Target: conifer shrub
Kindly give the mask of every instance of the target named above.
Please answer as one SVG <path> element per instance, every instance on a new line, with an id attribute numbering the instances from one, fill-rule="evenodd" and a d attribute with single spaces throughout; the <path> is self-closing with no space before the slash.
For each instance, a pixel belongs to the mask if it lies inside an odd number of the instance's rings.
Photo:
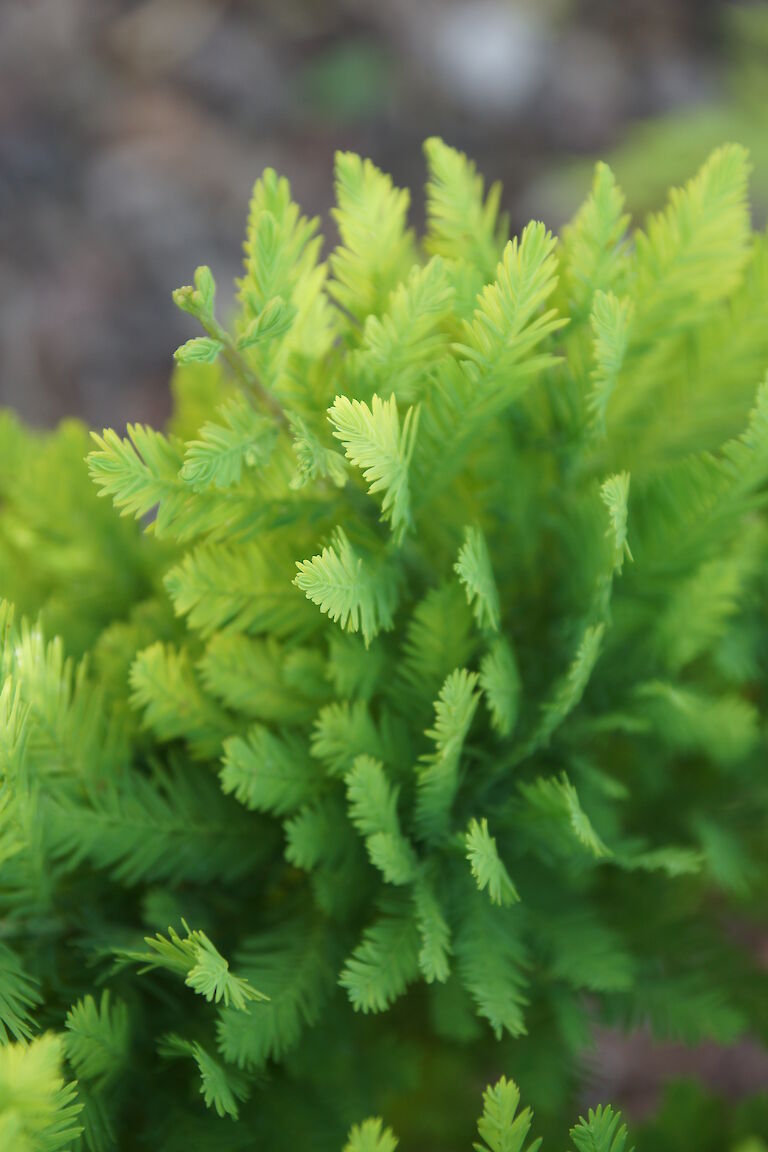
<path id="1" fill-rule="evenodd" d="M 30 1152 L 314 1147 L 355 1152 L 392 1152 L 391 1122 L 408 1147 L 469 1148 L 477 1092 L 488 1081 L 478 1149 L 522 1152 L 530 1125 L 513 1076 L 553 1146 L 562 1148 L 595 1023 L 687 1042 L 768 1036 L 766 978 L 749 943 L 765 921 L 768 788 L 765 777 L 768 418 L 768 240 L 750 228 L 745 151 L 727 145 L 640 230 L 632 232 L 610 169 L 598 165 L 588 200 L 558 241 L 538 222 L 509 242 L 498 200 L 462 153 L 428 140 L 427 233 L 419 240 L 408 225 L 409 197 L 369 162 L 344 153 L 336 161 L 338 245 L 323 263 L 318 223 L 301 216 L 286 181 L 267 170 L 253 191 L 235 316 L 225 325 L 207 266 L 174 298 L 202 330 L 176 353 L 175 412 L 165 433 L 137 425 L 96 436 L 91 452 L 77 424 L 44 436 L 0 420 L 0 685 L 0 1147 Z M 630 1152 L 618 1113 L 598 1109 L 571 1131 L 576 1152 Z"/>

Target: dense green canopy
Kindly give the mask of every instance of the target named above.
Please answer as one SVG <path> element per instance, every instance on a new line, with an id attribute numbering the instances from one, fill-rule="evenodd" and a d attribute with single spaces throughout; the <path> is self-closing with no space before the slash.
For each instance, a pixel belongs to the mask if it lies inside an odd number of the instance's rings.
<path id="1" fill-rule="evenodd" d="M 768 240 L 750 229 L 745 151 L 724 146 L 642 231 L 632 232 L 610 169 L 598 165 L 590 198 L 558 241 L 538 222 L 509 242 L 498 201 L 463 154 L 428 140 L 427 231 L 422 241 L 408 226 L 409 196 L 366 160 L 340 154 L 336 172 L 339 245 L 324 264 L 317 222 L 303 218 L 285 181 L 268 170 L 254 188 L 235 317 L 217 318 L 215 279 L 205 266 L 175 298 L 205 331 L 177 351 L 176 411 L 165 433 L 139 426 L 94 437 L 87 480 L 85 435 L 75 424 L 41 436 L 0 418 L 0 687 L 0 1146 L 39 1152 L 68 1148 L 218 1152 L 261 1147 L 339 1149 L 350 1126 L 381 1112 L 413 1147 L 469 1148 L 478 1085 L 507 1073 L 562 1145 L 595 1021 L 690 1042 L 768 1036 L 767 979 L 742 942 L 766 911 L 768 796 L 765 729 L 768 566 Z M 515 1118 L 518 1088 L 503 1079 L 488 1091 L 480 1131 L 491 1152 L 521 1151 L 531 1116 Z M 594 1113 L 571 1133 L 578 1152 L 629 1152 L 611 1109 Z M 391 1152 L 392 1134 L 370 1120 L 350 1136 L 352 1152 Z"/>

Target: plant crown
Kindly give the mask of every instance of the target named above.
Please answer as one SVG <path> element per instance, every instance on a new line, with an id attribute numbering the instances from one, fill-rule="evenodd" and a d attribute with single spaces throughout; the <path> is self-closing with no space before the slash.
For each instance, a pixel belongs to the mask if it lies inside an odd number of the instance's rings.
<path id="1" fill-rule="evenodd" d="M 138 425 L 96 436 L 85 472 L 83 431 L 72 422 L 45 436 L 0 418 L 0 688 L 0 1146 L 42 1152 L 65 1148 L 250 1149 L 256 1146 L 338 1148 L 348 1127 L 374 1111 L 390 1116 L 409 1142 L 457 1148 L 465 1138 L 477 1079 L 511 1073 L 561 1143 L 580 1063 L 596 1022 L 690 1042 L 768 1035 L 766 979 L 732 930 L 765 912 L 767 801 L 765 759 L 768 425 L 768 240 L 750 228 L 745 151 L 723 146 L 642 230 L 632 231 L 611 170 L 598 164 L 589 198 L 558 240 L 538 222 L 510 241 L 499 204 L 465 156 L 436 139 L 427 141 L 426 235 L 420 240 L 408 224 L 409 196 L 368 161 L 343 153 L 336 162 L 338 244 L 325 262 L 317 221 L 303 217 L 285 180 L 267 170 L 253 191 L 235 317 L 225 326 L 206 266 L 174 298 L 202 327 L 176 354 L 175 412 L 165 433 Z M 503 1078 L 486 1094 L 479 1149 L 522 1151 L 531 1119 Z M 572 1130 L 577 1152 L 628 1152 L 619 1119 L 607 1108 Z M 393 1152 L 392 1133 L 373 1120 L 351 1130 L 349 1152 Z"/>

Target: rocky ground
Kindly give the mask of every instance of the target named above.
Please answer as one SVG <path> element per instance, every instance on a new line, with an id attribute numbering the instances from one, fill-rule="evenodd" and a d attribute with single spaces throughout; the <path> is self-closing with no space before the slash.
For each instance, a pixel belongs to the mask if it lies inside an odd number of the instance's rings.
<path id="1" fill-rule="evenodd" d="M 161 420 L 167 411 L 170 352 L 189 331 L 170 303 L 170 289 L 188 280 L 196 263 L 208 261 L 223 285 L 236 273 L 249 187 L 267 163 L 286 173 L 307 212 L 328 212 L 333 152 L 340 147 L 361 151 L 416 190 L 424 180 L 419 144 L 434 131 L 471 152 L 488 178 L 502 178 L 513 223 L 541 213 L 536 180 L 563 154 L 597 154 L 615 146 L 628 122 L 709 98 L 722 82 L 719 5 L 706 0 L 516 0 L 82 0 L 3 0 L 0 4 L 0 401 L 41 425 L 75 413 L 96 425 Z M 570 204 L 548 205 L 552 225 Z"/>

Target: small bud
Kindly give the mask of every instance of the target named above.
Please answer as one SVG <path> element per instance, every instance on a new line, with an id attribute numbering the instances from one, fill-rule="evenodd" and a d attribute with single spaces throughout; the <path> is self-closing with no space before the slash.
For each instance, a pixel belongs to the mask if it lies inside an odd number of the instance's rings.
<path id="1" fill-rule="evenodd" d="M 203 310 L 203 300 L 199 292 L 195 290 L 192 286 L 188 285 L 179 288 L 173 291 L 172 296 L 174 302 L 179 309 L 192 315 L 199 316 Z"/>
<path id="2" fill-rule="evenodd" d="M 207 337 L 198 337 L 190 340 L 176 350 L 174 357 L 179 364 L 202 363 L 213 364 L 223 347 L 222 341 Z"/>
<path id="3" fill-rule="evenodd" d="M 194 283 L 202 303 L 205 312 L 209 314 L 213 312 L 214 302 L 216 290 L 216 284 L 210 268 L 204 265 L 197 268 L 194 275 Z"/>

